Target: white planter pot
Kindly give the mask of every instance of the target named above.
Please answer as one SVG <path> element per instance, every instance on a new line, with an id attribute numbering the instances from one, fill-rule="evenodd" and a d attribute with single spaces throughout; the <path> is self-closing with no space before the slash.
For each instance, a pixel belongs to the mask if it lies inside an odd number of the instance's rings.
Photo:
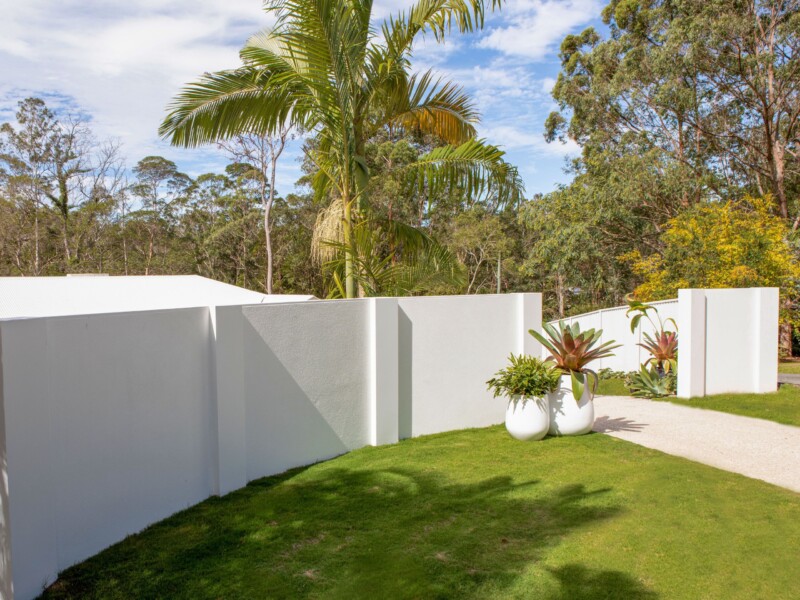
<path id="1" fill-rule="evenodd" d="M 532 398 L 513 396 L 509 401 L 506 413 L 505 424 L 510 435 L 516 439 L 524 441 L 530 441 L 541 440 L 547 434 L 549 425 L 549 406 L 546 398 Z"/>
<path id="2" fill-rule="evenodd" d="M 571 377 L 568 373 L 561 376 L 558 388 L 554 391 L 548 394 L 549 410 L 550 414 L 549 433 L 553 435 L 582 435 L 591 431 L 594 421 L 594 406 L 592 400 L 591 386 L 587 384 L 580 400 L 576 402 L 572 390 Z"/>

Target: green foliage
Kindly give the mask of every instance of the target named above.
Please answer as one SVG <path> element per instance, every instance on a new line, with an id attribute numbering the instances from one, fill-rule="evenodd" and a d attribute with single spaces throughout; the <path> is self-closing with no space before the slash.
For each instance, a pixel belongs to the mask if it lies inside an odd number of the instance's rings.
<path id="1" fill-rule="evenodd" d="M 655 398 L 669 396 L 675 394 L 677 382 L 677 376 L 674 370 L 663 375 L 654 364 L 648 367 L 646 364 L 641 366 L 639 371 L 635 371 L 627 375 L 624 383 L 634 397 Z"/>
<path id="2" fill-rule="evenodd" d="M 518 396 L 529 398 L 542 398 L 557 387 L 561 374 L 552 364 L 535 357 L 524 355 L 518 356 L 511 354 L 509 358 L 509 366 L 497 372 L 494 377 L 487 381 L 487 386 L 493 393 L 495 398 L 499 396 L 505 396 L 509 397 Z"/>
<path id="3" fill-rule="evenodd" d="M 609 0 L 603 10 L 604 32 L 595 27 L 564 38 L 560 49 L 561 71 L 552 92 L 559 109 L 546 119 L 546 138 L 577 141 L 582 155 L 570 164 L 575 179 L 568 185 L 528 205 L 523 215 L 537 245 L 531 247 L 524 271 L 545 291 L 545 314 L 560 317 L 620 303 L 624 294 L 642 284 L 642 278 L 651 289 L 641 299 L 669 297 L 680 283 L 650 281 L 644 270 L 657 270 L 666 243 L 661 235 L 670 220 L 696 207 L 714 207 L 749 194 L 766 196 L 768 212 L 779 216 L 787 227 L 795 227 L 800 205 L 800 165 L 796 145 L 800 121 L 800 78 L 800 21 L 797 2 L 779 3 L 771 0 L 695 2 Z M 718 272 L 739 285 L 759 285 L 762 269 L 752 264 L 763 247 L 763 239 L 753 239 L 752 254 L 743 263 L 723 266 Z M 673 274 L 708 264 L 697 250 L 687 250 L 686 268 L 679 259 L 664 268 Z M 653 260 L 652 269 L 623 257 Z M 792 282 L 780 283 L 785 296 Z"/>
<path id="4" fill-rule="evenodd" d="M 602 368 L 597 371 L 597 374 L 600 381 L 615 379 L 620 379 L 625 377 L 626 373 L 622 371 L 615 371 L 610 368 Z"/>
<path id="5" fill-rule="evenodd" d="M 350 257 L 357 283 L 363 296 L 404 296 L 436 293 L 450 293 L 463 289 L 465 282 L 464 269 L 455 256 L 445 247 L 440 245 L 423 231 L 396 221 L 375 219 L 362 221 L 353 228 L 351 244 L 332 242 L 324 242 L 335 251 L 334 257 L 324 265 L 326 270 L 332 273 L 334 284 L 328 296 L 334 298 L 346 298 L 344 280 L 346 257 Z"/>
<path id="6" fill-rule="evenodd" d="M 347 298 L 358 293 L 353 227 L 368 215 L 371 174 L 365 148 L 369 140 L 381 130 L 431 134 L 447 142 L 397 171 L 412 186 L 435 191 L 458 186 L 466 196 L 490 195 L 503 199 L 518 196 L 522 183 L 515 169 L 504 162 L 502 151 L 475 138 L 477 113 L 467 94 L 456 84 L 435 77 L 431 71 L 412 75 L 410 61 L 414 40 L 428 31 L 440 42 L 451 29 L 467 33 L 483 27 L 486 4 L 483 0 L 424 0 L 375 28 L 371 1 L 292 0 L 266 2 L 265 9 L 276 20 L 273 28 L 252 37 L 241 51 L 242 67 L 206 75 L 183 90 L 174 101 L 159 131 L 174 144 L 190 147 L 220 141 L 242 133 L 269 135 L 288 124 L 316 134 L 308 157 L 316 169 L 310 179 L 317 200 L 342 201 L 342 240 L 333 240 L 351 248 L 343 257 L 345 264 L 344 284 Z M 492 0 L 490 8 L 499 8 L 499 1 Z"/>
<path id="7" fill-rule="evenodd" d="M 550 352 L 549 360 L 553 361 L 555 367 L 571 375 L 572 389 L 575 400 L 579 401 L 583 394 L 587 378 L 592 380 L 592 388 L 593 392 L 597 389 L 598 377 L 596 373 L 586 368 L 586 365 L 595 360 L 613 356 L 612 350 L 621 346 L 612 340 L 595 347 L 602 337 L 602 330 L 591 329 L 581 332 L 579 322 L 571 325 L 560 322 L 558 328 L 543 322 L 543 328 L 547 337 L 532 329 L 528 332 Z"/>

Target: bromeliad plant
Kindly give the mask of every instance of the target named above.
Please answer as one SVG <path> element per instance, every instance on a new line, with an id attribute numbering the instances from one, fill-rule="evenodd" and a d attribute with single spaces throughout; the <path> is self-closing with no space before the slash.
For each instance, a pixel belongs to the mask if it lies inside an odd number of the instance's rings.
<path id="1" fill-rule="evenodd" d="M 597 373 L 586 368 L 587 364 L 595 360 L 613 356 L 612 350 L 621 346 L 612 340 L 598 345 L 602 337 L 602 330 L 591 329 L 581 332 L 578 322 L 569 326 L 560 321 L 557 328 L 550 324 L 544 323 L 543 328 L 547 337 L 534 330 L 529 330 L 530 334 L 546 348 L 550 353 L 549 361 L 553 361 L 555 368 L 564 373 L 569 373 L 571 377 L 572 391 L 576 402 L 580 402 L 588 379 L 592 380 L 592 395 L 596 391 L 599 379 Z"/>
<path id="2" fill-rule="evenodd" d="M 665 374 L 660 373 L 655 366 L 651 365 L 649 368 L 646 364 L 641 366 L 639 371 L 632 372 L 625 377 L 625 385 L 634 397 L 655 398 L 674 395 L 676 391 L 676 376 L 675 371 Z"/>
<path id="3" fill-rule="evenodd" d="M 641 332 L 645 342 L 637 344 L 650 353 L 651 357 L 644 363 L 644 367 L 653 366 L 659 374 L 663 375 L 677 372 L 677 354 L 678 348 L 677 325 L 672 317 L 662 321 L 656 307 L 634 299 L 629 295 L 626 299 L 629 307 L 626 312 L 626 316 L 633 314 L 631 321 L 631 333 L 635 331 L 642 318 L 646 318 L 654 328 L 655 332 L 653 336 L 646 332 Z M 671 322 L 676 331 L 670 331 L 666 329 L 666 325 Z M 656 318 L 652 319 L 651 314 Z"/>
<path id="4" fill-rule="evenodd" d="M 556 388 L 558 384 L 560 373 L 552 364 L 535 357 L 524 355 L 517 356 L 512 354 L 509 358 L 509 365 L 496 373 L 494 377 L 487 381 L 487 386 L 493 393 L 495 398 L 502 395 L 510 398 L 517 396 L 528 398 L 541 398 Z"/>

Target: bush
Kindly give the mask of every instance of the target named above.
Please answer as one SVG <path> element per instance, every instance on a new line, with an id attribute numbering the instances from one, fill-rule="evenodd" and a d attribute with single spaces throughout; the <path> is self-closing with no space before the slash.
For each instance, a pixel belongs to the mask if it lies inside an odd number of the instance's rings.
<path id="1" fill-rule="evenodd" d="M 556 388 L 562 373 L 549 362 L 527 355 L 516 356 L 512 354 L 509 358 L 509 366 L 497 372 L 494 377 L 487 382 L 487 386 L 493 393 L 495 398 L 502 395 L 506 396 L 541 397 Z"/>
<path id="2" fill-rule="evenodd" d="M 640 370 L 629 373 L 625 378 L 625 384 L 633 397 L 653 398 L 669 396 L 675 394 L 676 390 L 677 378 L 674 370 L 667 373 L 662 373 L 654 366 L 647 367 L 643 365 Z"/>

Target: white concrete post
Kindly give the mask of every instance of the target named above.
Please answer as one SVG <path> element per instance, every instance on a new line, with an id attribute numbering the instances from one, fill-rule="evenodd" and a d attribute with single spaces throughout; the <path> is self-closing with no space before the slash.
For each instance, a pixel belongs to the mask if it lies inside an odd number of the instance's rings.
<path id="1" fill-rule="evenodd" d="M 777 387 L 779 328 L 779 288 L 756 288 L 751 291 L 755 296 L 754 300 L 755 338 L 753 346 L 754 391 L 758 393 L 775 392 Z"/>
<path id="2" fill-rule="evenodd" d="M 680 289 L 678 296 L 678 331 L 679 339 L 677 396 L 684 398 L 705 396 L 706 300 L 704 291 L 695 289 Z"/>
<path id="3" fill-rule="evenodd" d="M 374 446 L 399 442 L 399 339 L 398 320 L 399 306 L 396 298 L 369 298 L 370 337 L 370 444 Z"/>
<path id="4" fill-rule="evenodd" d="M 244 319 L 241 306 L 217 307 L 210 308 L 212 316 L 213 354 L 215 359 L 217 438 L 217 458 L 215 484 L 215 495 L 223 495 L 247 485 L 246 433 L 245 428 L 246 418 L 244 380 L 244 352 L 243 329 Z"/>
<path id="5" fill-rule="evenodd" d="M 543 349 L 541 345 L 533 336 L 528 333 L 531 329 L 541 333 L 542 331 L 542 294 L 538 293 L 516 293 L 516 297 L 517 313 L 516 317 L 517 321 L 517 337 L 516 352 L 519 354 L 526 354 L 537 357 L 541 357 Z"/>

